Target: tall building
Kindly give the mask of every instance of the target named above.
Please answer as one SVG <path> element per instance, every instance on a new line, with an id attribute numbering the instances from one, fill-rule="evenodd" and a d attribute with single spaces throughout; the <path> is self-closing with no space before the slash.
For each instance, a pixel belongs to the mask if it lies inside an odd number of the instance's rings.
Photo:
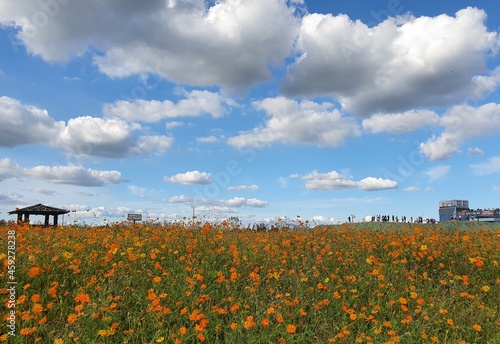
<path id="1" fill-rule="evenodd" d="M 468 200 L 450 200 L 446 201 L 439 201 L 439 220 L 440 222 L 453 220 L 457 220 L 459 212 L 468 211 L 469 209 L 469 204 Z"/>

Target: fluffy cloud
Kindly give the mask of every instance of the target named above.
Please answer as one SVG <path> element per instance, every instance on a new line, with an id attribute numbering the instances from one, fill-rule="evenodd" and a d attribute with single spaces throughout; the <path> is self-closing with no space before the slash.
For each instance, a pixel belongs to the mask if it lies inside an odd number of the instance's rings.
<path id="1" fill-rule="evenodd" d="M 204 114 L 208 114 L 216 118 L 222 116 L 226 111 L 223 106 L 225 102 L 223 98 L 218 94 L 207 91 L 200 91 L 194 90 L 189 93 L 185 99 L 181 99 L 176 104 L 169 100 L 160 101 L 154 100 L 139 100 L 127 101 L 121 100 L 114 103 L 105 105 L 103 111 L 105 117 L 118 117 L 130 121 L 153 122 L 157 122 L 163 119 L 180 117 L 197 116 Z"/>
<path id="2" fill-rule="evenodd" d="M 442 165 L 440 166 L 436 166 L 428 169 L 425 173 L 429 178 L 431 182 L 442 178 L 446 176 L 450 172 L 451 168 L 449 165 Z"/>
<path id="3" fill-rule="evenodd" d="M 441 118 L 439 125 L 445 128 L 439 136 L 434 136 L 430 138 L 425 142 L 420 144 L 420 150 L 429 160 L 443 160 L 448 158 L 459 151 L 461 146 L 466 139 L 491 135 L 500 132 L 500 116 L 497 115 L 500 111 L 500 104 L 490 103 L 476 108 L 465 105 L 456 106 L 452 107 L 446 115 Z"/>
<path id="4" fill-rule="evenodd" d="M 469 148 L 467 152 L 469 155 L 480 156 L 484 155 L 484 153 L 480 148 L 476 147 L 474 148 Z"/>
<path id="5" fill-rule="evenodd" d="M 204 207 L 205 211 L 213 211 L 218 209 L 220 212 L 235 212 L 233 208 L 247 207 L 260 208 L 268 206 L 268 202 L 254 198 L 248 199 L 241 197 L 235 197 L 231 199 L 226 200 L 212 199 L 194 198 L 190 198 L 184 195 L 174 196 L 169 199 L 169 203 L 183 203 L 189 205 L 197 204 L 197 210 L 200 211 L 203 209 L 200 207 Z M 227 211 L 220 211 L 221 209 L 226 209 Z"/>
<path id="6" fill-rule="evenodd" d="M 338 146 L 344 142 L 348 137 L 360 135 L 360 131 L 353 119 L 343 116 L 341 112 L 333 107 L 333 104 L 327 103 L 320 104 L 310 101 L 304 101 L 300 102 L 282 97 L 268 98 L 253 104 L 257 109 L 265 111 L 269 118 L 265 123 L 265 125 L 243 133 L 237 136 L 229 138 L 228 143 L 236 147 L 260 147 L 270 145 L 275 142 L 309 144 L 333 147 Z"/>
<path id="7" fill-rule="evenodd" d="M 22 104 L 17 100 L 4 96 L 0 98 L 0 147 L 6 147 L 11 148 L 20 145 L 45 143 L 50 142 L 53 138 L 57 136 L 64 126 L 64 122 L 57 122 L 49 116 L 48 112 L 35 106 Z"/>
<path id="8" fill-rule="evenodd" d="M 251 185 L 245 185 L 231 186 L 227 187 L 227 190 L 229 191 L 233 191 L 250 190 L 258 190 L 259 188 L 257 185 L 253 184 Z"/>
<path id="9" fill-rule="evenodd" d="M 21 2 L 1 2 L 0 7 L 0 24 L 16 27 L 19 31 L 16 36 L 27 48 L 30 53 L 40 55 L 45 61 L 65 61 L 74 56 L 82 55 L 93 47 L 101 53 L 93 59 L 102 72 L 112 77 L 123 77 L 135 74 L 154 73 L 166 79 L 193 85 L 207 85 L 220 84 L 235 88 L 245 87 L 271 78 L 269 65 L 277 65 L 290 53 L 299 28 L 298 20 L 294 15 L 295 7 L 288 7 L 284 0 L 259 0 L 249 1 L 229 0 L 212 3 L 201 0 L 131 2 L 90 0 L 84 3 L 77 1 L 53 1 L 51 6 L 37 0 L 28 0 Z"/>
<path id="10" fill-rule="evenodd" d="M 414 186 L 412 186 L 410 187 L 404 188 L 404 191 L 407 192 L 418 192 L 419 190 L 420 189 Z"/>
<path id="11" fill-rule="evenodd" d="M 250 207 L 259 208 L 265 207 L 269 204 L 265 201 L 256 199 L 257 198 L 253 198 L 249 199 L 246 199 L 245 205 Z"/>
<path id="12" fill-rule="evenodd" d="M 14 99 L 7 97 L 0 97 L 0 146 L 12 148 L 18 145 L 31 144 L 44 144 L 62 148 L 71 155 L 80 156 L 97 156 L 115 158 L 120 158 L 129 155 L 147 154 L 154 153 L 158 155 L 164 154 L 172 145 L 173 139 L 166 136 L 138 136 L 134 132 L 142 129 L 140 125 L 127 122 L 119 118 L 100 118 L 88 116 L 78 117 L 70 119 L 66 125 L 63 121 L 58 122 L 51 118 L 46 110 L 29 105 L 25 105 Z"/>
<path id="13" fill-rule="evenodd" d="M 177 184 L 182 184 L 186 185 L 191 184 L 211 184 L 212 180 L 211 174 L 206 172 L 193 171 L 189 171 L 185 173 L 180 173 L 170 177 L 164 176 L 164 181 Z"/>
<path id="14" fill-rule="evenodd" d="M 492 157 L 486 162 L 480 164 L 476 164 L 470 165 L 471 170 L 474 175 L 481 176 L 500 172 L 500 157 Z"/>
<path id="15" fill-rule="evenodd" d="M 402 113 L 392 114 L 377 114 L 369 118 L 362 121 L 362 125 L 364 129 L 374 133 L 385 132 L 394 133 L 394 134 L 416 130 L 422 127 L 435 127 L 439 122 L 439 116 L 432 111 L 426 110 L 410 110 Z"/>
<path id="16" fill-rule="evenodd" d="M 398 183 L 395 181 L 388 179 L 376 178 L 372 177 L 368 177 L 366 178 L 361 180 L 357 182 L 357 187 L 363 190 L 368 191 L 373 191 L 390 189 L 394 189 L 398 187 Z"/>
<path id="17" fill-rule="evenodd" d="M 353 21 L 345 15 L 309 14 L 303 18 L 298 44 L 301 54 L 290 67 L 283 84 L 285 94 L 295 96 L 331 95 L 338 99 L 346 110 L 362 116 L 380 112 L 399 112 L 417 107 L 444 106 L 461 101 L 468 97 L 481 96 L 495 88 L 500 80 L 496 72 L 488 71 L 485 61 L 488 54 L 496 54 L 499 46 L 499 38 L 495 32 L 488 32 L 484 24 L 486 14 L 481 10 L 470 7 L 457 12 L 454 17 L 442 14 L 436 17 L 416 17 L 409 16 L 387 19 L 372 28 L 359 21 Z"/>
<path id="18" fill-rule="evenodd" d="M 127 155 L 129 151 L 129 147 L 132 145 L 134 138 L 131 132 L 133 129 L 130 124 L 117 118 L 106 119 L 85 116 L 70 119 L 65 129 L 61 133 L 59 137 L 59 145 L 71 153 L 77 155 L 93 155 L 105 157 L 123 157 Z"/>
<path id="19" fill-rule="evenodd" d="M 29 169 L 25 169 L 25 175 L 32 178 L 46 180 L 54 183 L 87 186 L 102 186 L 106 184 L 116 184 L 122 182 L 121 172 L 115 171 L 98 171 L 90 169 L 86 169 L 81 166 L 57 166 L 53 167 L 47 166 L 37 166 Z"/>
<path id="20" fill-rule="evenodd" d="M 0 181 L 14 177 L 20 176 L 18 175 L 21 170 L 20 166 L 9 159 L 7 158 L 3 158 L 5 159 L 0 159 Z"/>
<path id="21" fill-rule="evenodd" d="M 136 144 L 129 149 L 131 153 L 140 155 L 143 154 L 149 154 L 153 152 L 157 155 L 163 155 L 172 145 L 174 140 L 170 137 L 158 135 L 154 135 L 152 136 L 138 136 Z"/>
<path id="22" fill-rule="evenodd" d="M 9 205 L 16 204 L 22 204 L 23 200 L 24 200 L 24 196 L 19 194 L 8 192 L 10 193 L 0 193 L 0 204 L 5 204 Z"/>
<path id="23" fill-rule="evenodd" d="M 367 191 L 372 191 L 390 189 L 398 188 L 397 182 L 387 179 L 368 177 L 359 181 L 352 180 L 351 177 L 345 176 L 335 171 L 333 171 L 323 174 L 313 170 L 313 172 L 301 178 L 306 181 L 305 186 L 307 189 L 316 191 L 321 190 L 334 190 L 358 188 Z"/>
<path id="24" fill-rule="evenodd" d="M 127 122 L 118 118 L 99 118 L 88 116 L 83 116 L 70 119 L 67 125 L 61 132 L 54 144 L 66 150 L 70 155 L 83 156 L 87 155 L 111 158 L 121 158 L 130 155 L 148 154 L 153 152 L 159 155 L 164 154 L 166 150 L 170 148 L 173 142 L 172 138 L 165 136 L 137 136 L 133 132 L 142 128 L 139 125 Z"/>
<path id="25" fill-rule="evenodd" d="M 209 136 L 205 137 L 202 137 L 196 138 L 196 141 L 200 143 L 214 143 L 219 141 L 219 139 L 217 137 L 213 136 Z"/>
<path id="26" fill-rule="evenodd" d="M 87 169 L 81 166 L 37 166 L 30 168 L 23 168 L 9 159 L 0 159 L 0 180 L 11 178 L 26 178 L 30 179 L 43 180 L 58 184 L 65 184 L 92 187 L 90 186 L 102 186 L 108 184 L 117 184 L 123 182 L 121 173 L 117 171 L 102 171 Z"/>

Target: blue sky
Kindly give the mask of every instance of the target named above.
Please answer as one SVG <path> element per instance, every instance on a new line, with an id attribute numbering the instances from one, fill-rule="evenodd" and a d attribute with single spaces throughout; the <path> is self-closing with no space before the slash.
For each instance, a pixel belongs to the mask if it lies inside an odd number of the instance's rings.
<path id="1" fill-rule="evenodd" d="M 368 215 L 388 215 L 437 218 L 439 200 L 466 199 L 474 209 L 500 206 L 500 92 L 498 88 L 500 81 L 500 5 L 495 1 L 460 1 L 435 3 L 405 0 L 341 2 L 337 1 L 229 0 L 216 2 L 196 0 L 176 1 L 121 1 L 29 0 L 0 2 L 0 219 L 15 219 L 7 211 L 39 203 L 74 210 L 66 221 L 99 224 L 123 219 L 128 213 L 142 213 L 145 219 L 173 220 L 192 216 L 192 205 L 199 219 L 214 221 L 237 215 L 245 224 L 281 218 L 309 220 L 316 223 L 338 223 L 354 213 L 356 222 Z"/>

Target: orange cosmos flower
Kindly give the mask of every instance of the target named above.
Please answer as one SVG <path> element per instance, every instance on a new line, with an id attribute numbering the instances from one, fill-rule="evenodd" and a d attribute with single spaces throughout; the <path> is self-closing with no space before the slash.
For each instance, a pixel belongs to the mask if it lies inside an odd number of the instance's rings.
<path id="1" fill-rule="evenodd" d="M 35 277 L 39 275 L 43 272 L 43 269 L 39 267 L 34 267 L 30 269 L 29 268 L 28 275 L 30 277 Z"/>
<path id="2" fill-rule="evenodd" d="M 209 320 L 205 318 L 200 320 L 200 323 L 195 325 L 195 330 L 198 331 L 203 331 L 206 327 L 209 322 Z"/>
<path id="3" fill-rule="evenodd" d="M 90 300 L 90 296 L 88 294 L 81 292 L 73 299 L 77 302 L 84 303 L 88 303 Z"/>
<path id="4" fill-rule="evenodd" d="M 41 304 L 37 303 L 36 302 L 33 306 L 32 311 L 33 313 L 37 314 L 42 312 L 43 310 L 43 306 Z"/>
<path id="5" fill-rule="evenodd" d="M 23 335 L 27 336 L 32 334 L 36 331 L 36 327 L 32 327 L 34 328 L 24 328 L 20 330 L 20 334 Z"/>
<path id="6" fill-rule="evenodd" d="M 67 318 L 67 322 L 71 324 L 72 323 L 76 322 L 78 319 L 78 315 L 73 313 L 69 314 Z"/>
<path id="7" fill-rule="evenodd" d="M 247 316 L 246 320 L 245 320 L 243 325 L 245 329 L 250 329 L 255 326 L 255 321 L 254 316 Z"/>
<path id="8" fill-rule="evenodd" d="M 286 328 L 288 333 L 292 334 L 296 332 L 296 326 L 292 324 L 288 324 Z"/>

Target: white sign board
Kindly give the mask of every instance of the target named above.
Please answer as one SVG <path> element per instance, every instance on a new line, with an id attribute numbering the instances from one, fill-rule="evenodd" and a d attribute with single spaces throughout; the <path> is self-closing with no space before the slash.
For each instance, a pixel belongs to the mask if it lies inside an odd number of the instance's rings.
<path id="1" fill-rule="evenodd" d="M 142 221 L 142 214 L 128 214 L 127 219 L 131 221 Z"/>

